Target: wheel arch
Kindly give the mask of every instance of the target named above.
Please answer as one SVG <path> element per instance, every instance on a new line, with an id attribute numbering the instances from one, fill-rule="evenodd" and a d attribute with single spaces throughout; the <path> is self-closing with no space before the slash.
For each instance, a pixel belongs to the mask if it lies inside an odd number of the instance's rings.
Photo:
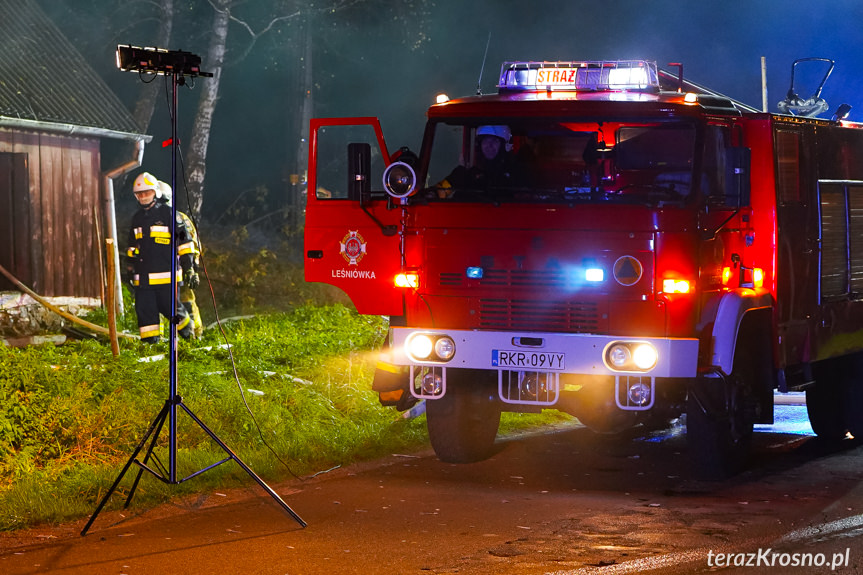
<path id="1" fill-rule="evenodd" d="M 768 290 L 739 289 L 724 294 L 718 304 L 711 334 L 710 364 L 728 375 L 732 372 L 737 344 L 741 333 L 747 333 L 754 330 L 771 339 L 771 365 L 773 364 L 772 353 L 773 347 L 771 334 L 773 333 L 773 297 Z"/>

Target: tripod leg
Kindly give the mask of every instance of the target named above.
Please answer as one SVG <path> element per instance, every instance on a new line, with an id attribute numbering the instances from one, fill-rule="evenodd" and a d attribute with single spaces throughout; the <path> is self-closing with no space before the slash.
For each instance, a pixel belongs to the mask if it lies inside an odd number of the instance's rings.
<path id="1" fill-rule="evenodd" d="M 168 404 L 167 402 L 150 425 L 147 431 L 108 491 L 102 499 L 94 512 L 81 532 L 82 537 L 86 535 L 93 522 L 109 499 L 132 464 L 136 460 L 137 456 L 157 426 L 161 427 L 168 412 Z"/>
<path id="2" fill-rule="evenodd" d="M 165 420 L 166 419 L 165 415 L 170 406 L 168 401 L 165 405 L 157 418 L 158 424 L 152 434 L 152 439 L 142 462 L 145 466 L 153 452 Z M 144 471 L 143 467 L 139 467 L 137 474 L 124 504 L 124 509 L 129 507 L 139 482 Z"/>
<path id="3" fill-rule="evenodd" d="M 178 404 L 229 456 L 233 459 L 292 517 L 301 527 L 306 527 L 307 523 L 285 503 L 277 493 L 267 484 L 250 468 L 242 461 L 236 455 L 223 441 L 196 416 L 192 412 L 182 401 Z"/>

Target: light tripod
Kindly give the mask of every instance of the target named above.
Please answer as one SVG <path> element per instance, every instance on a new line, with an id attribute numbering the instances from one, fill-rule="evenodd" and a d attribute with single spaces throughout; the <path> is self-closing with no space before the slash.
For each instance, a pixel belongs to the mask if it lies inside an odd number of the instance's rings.
<path id="1" fill-rule="evenodd" d="M 82 536 L 86 535 L 90 527 L 133 463 L 139 467 L 136 477 L 127 497 L 124 508 L 129 506 L 144 470 L 167 484 L 177 485 L 233 459 L 244 470 L 302 527 L 308 525 L 289 506 L 210 429 L 187 407 L 178 393 L 177 380 L 177 327 L 179 320 L 177 313 L 177 289 L 176 264 L 171 263 L 171 316 L 169 336 L 169 396 L 118 476 L 99 504 L 81 532 Z M 172 131 L 172 164 L 171 177 L 172 195 L 176 196 L 178 144 L 177 131 L 178 86 L 184 85 L 186 76 L 213 76 L 199 71 L 200 58 L 186 52 L 124 46 L 118 46 L 117 55 L 118 67 L 122 70 L 170 75 L 172 79 L 171 109 Z M 177 422 L 178 408 L 182 409 L 229 456 L 181 479 L 177 479 Z M 168 421 L 168 467 L 166 470 L 153 451 L 166 421 Z M 175 196 L 172 201 L 171 236 L 172 255 L 177 253 L 176 236 L 177 201 Z M 137 457 L 150 440 L 142 461 Z M 149 464 L 151 456 L 159 470 L 153 469 Z"/>

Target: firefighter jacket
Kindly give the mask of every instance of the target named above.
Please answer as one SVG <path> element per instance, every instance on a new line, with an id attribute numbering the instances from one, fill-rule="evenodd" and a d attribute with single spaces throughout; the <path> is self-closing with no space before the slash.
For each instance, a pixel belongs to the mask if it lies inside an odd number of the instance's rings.
<path id="1" fill-rule="evenodd" d="M 182 219 L 187 232 L 188 232 L 191 244 L 191 248 L 190 252 L 192 269 L 197 272 L 200 262 L 201 246 L 195 225 L 189 216 L 182 212 L 178 211 L 177 214 L 178 219 Z"/>
<path id="2" fill-rule="evenodd" d="M 171 266 L 179 264 L 176 274 L 177 281 L 182 282 L 182 271 L 191 268 L 195 250 L 194 243 L 182 219 L 178 214 L 174 225 L 177 249 L 176 254 L 172 254 L 171 229 L 172 208 L 164 202 L 157 202 L 148 209 L 140 209 L 133 215 L 127 253 L 129 270 L 132 275 L 132 285 L 139 288 L 169 285 L 171 280 Z"/>

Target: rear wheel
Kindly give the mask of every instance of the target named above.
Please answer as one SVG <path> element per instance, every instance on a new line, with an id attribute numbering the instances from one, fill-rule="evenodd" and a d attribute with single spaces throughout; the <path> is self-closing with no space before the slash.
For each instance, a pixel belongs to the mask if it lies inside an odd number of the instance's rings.
<path id="1" fill-rule="evenodd" d="M 501 412 L 496 385 L 496 373 L 483 370 L 449 369 L 447 373 L 446 395 L 439 399 L 426 400 L 427 425 L 431 444 L 440 460 L 452 463 L 467 463 L 479 461 L 487 458 L 491 455 L 500 420 Z"/>
<path id="2" fill-rule="evenodd" d="M 818 437 L 828 441 L 836 441 L 841 439 L 845 436 L 847 427 L 843 413 L 844 409 L 842 399 L 843 376 L 839 358 L 834 358 L 814 363 L 812 367 L 815 384 L 806 390 L 806 402 L 808 415 L 811 427 Z"/>
<path id="3" fill-rule="evenodd" d="M 846 356 L 842 356 L 814 363 L 812 367 L 816 385 L 806 390 L 807 411 L 813 431 L 821 438 L 831 441 L 845 439 L 847 430 L 856 437 L 863 437 L 863 376 L 863 353 L 857 353 Z"/>
<path id="4" fill-rule="evenodd" d="M 843 394 L 846 424 L 851 434 L 857 438 L 863 438 L 863 351 L 846 357 L 843 384 Z"/>

